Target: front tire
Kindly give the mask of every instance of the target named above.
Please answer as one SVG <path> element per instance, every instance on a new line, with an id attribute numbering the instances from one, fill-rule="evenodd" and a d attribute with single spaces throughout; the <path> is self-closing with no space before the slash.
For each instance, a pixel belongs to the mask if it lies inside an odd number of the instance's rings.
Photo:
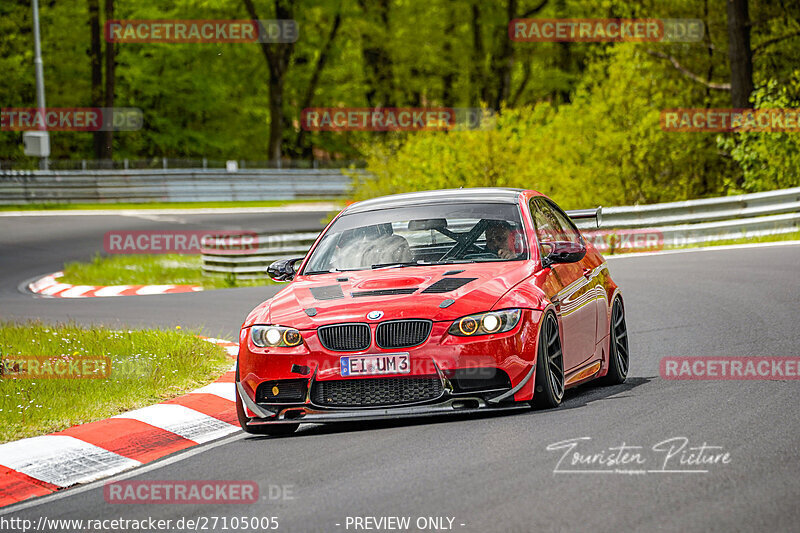
<path id="1" fill-rule="evenodd" d="M 535 388 L 532 404 L 535 408 L 554 408 L 559 406 L 563 398 L 565 387 L 565 379 L 563 363 L 563 356 L 557 322 L 554 313 L 547 313 L 544 317 L 540 330 L 537 354 Z"/>
<path id="2" fill-rule="evenodd" d="M 603 383 L 609 385 L 617 385 L 622 383 L 626 380 L 629 368 L 629 353 L 627 332 L 624 309 L 621 299 L 619 297 L 614 300 L 612 307 L 609 341 L 609 369 L 607 375 L 603 378 Z"/>

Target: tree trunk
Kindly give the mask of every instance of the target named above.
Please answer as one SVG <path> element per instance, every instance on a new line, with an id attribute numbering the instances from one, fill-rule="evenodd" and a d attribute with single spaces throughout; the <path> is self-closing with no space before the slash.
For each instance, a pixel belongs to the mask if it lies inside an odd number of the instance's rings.
<path id="1" fill-rule="evenodd" d="M 492 58 L 492 66 L 493 76 L 496 83 L 494 90 L 494 98 L 490 105 L 497 111 L 499 111 L 503 103 L 508 101 L 510 92 L 511 74 L 514 62 L 514 53 L 511 42 L 507 32 L 499 32 L 500 44 L 498 52 L 496 56 Z M 516 0 L 508 0 L 506 6 L 506 17 L 507 21 L 514 19 L 517 11 L 516 6 Z"/>
<path id="2" fill-rule="evenodd" d="M 110 110 L 114 107 L 115 95 L 115 44 L 111 42 L 106 42 L 105 49 L 105 96 L 104 107 Z M 106 131 L 102 132 L 102 154 L 101 158 L 111 160 L 113 157 L 113 138 L 114 134 L 113 130 L 110 126 Z M 105 0 L 105 12 L 106 20 L 113 20 L 114 16 L 114 0 Z"/>
<path id="3" fill-rule="evenodd" d="M 367 21 L 375 26 L 364 37 L 365 44 L 362 51 L 366 71 L 367 79 L 372 81 L 368 85 L 366 96 L 370 107 L 393 107 L 395 103 L 395 92 L 392 59 L 387 49 L 386 44 L 390 35 L 390 0 L 360 0 L 359 3 Z M 372 9 L 377 11 L 373 16 Z"/>
<path id="4" fill-rule="evenodd" d="M 471 23 L 473 47 L 472 52 L 472 59 L 470 69 L 470 105 L 473 107 L 481 107 L 481 101 L 487 102 L 485 81 L 487 77 L 484 71 L 485 54 L 481 30 L 482 31 L 480 6 L 477 0 L 471 4 Z"/>
<path id="5" fill-rule="evenodd" d="M 277 162 L 281 160 L 282 152 L 283 136 L 285 117 L 283 109 L 283 100 L 285 77 L 294 48 L 294 43 L 265 43 L 260 43 L 261 49 L 267 63 L 269 74 L 269 101 L 268 105 L 270 113 L 270 135 L 268 143 L 268 158 Z M 294 19 L 292 3 L 284 0 L 275 0 L 275 19 Z M 252 0 L 243 0 L 248 13 L 252 20 L 260 20 Z"/>
<path id="6" fill-rule="evenodd" d="M 341 11 L 339 10 L 336 14 L 326 42 L 321 50 L 316 63 L 300 109 L 300 111 L 310 107 L 322 72 L 325 68 L 331 48 L 341 23 Z M 301 127 L 298 133 L 295 150 L 294 151 L 302 157 L 312 158 L 313 154 L 311 146 L 307 146 L 305 141 L 306 131 Z"/>
<path id="7" fill-rule="evenodd" d="M 729 45 L 729 57 L 731 72 L 731 99 L 733 108 L 750 108 L 749 98 L 754 88 L 753 79 L 752 50 L 750 40 L 750 23 L 748 11 L 748 0 L 727 0 L 727 10 Z"/>
<path id="8" fill-rule="evenodd" d="M 91 106 L 96 108 L 103 107 L 103 88 L 102 67 L 101 54 L 102 56 L 100 15 L 99 6 L 99 0 L 88 0 L 89 23 L 90 29 L 90 48 L 89 52 L 91 63 Z M 94 154 L 97 159 L 103 158 L 103 132 L 97 131 L 93 133 L 94 149 Z"/>

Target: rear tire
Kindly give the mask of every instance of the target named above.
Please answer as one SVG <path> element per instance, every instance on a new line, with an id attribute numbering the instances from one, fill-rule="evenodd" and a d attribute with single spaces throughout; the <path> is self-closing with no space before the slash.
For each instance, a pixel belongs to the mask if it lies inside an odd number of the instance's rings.
<path id="1" fill-rule="evenodd" d="M 626 380 L 629 368 L 629 355 L 627 331 L 625 320 L 624 308 L 621 300 L 618 296 L 614 301 L 612 308 L 609 341 L 609 368 L 608 372 L 602 381 L 603 384 L 610 385 L 617 385 L 622 383 Z"/>
<path id="2" fill-rule="evenodd" d="M 536 408 L 554 408 L 559 406 L 563 398 L 565 387 L 565 380 L 561 345 L 557 320 L 553 313 L 546 313 L 540 329 L 537 354 L 535 387 L 532 405 Z"/>
<path id="3" fill-rule="evenodd" d="M 294 433 L 299 428 L 299 423 L 260 425 L 251 426 L 247 423 L 251 420 L 246 414 L 243 403 L 239 395 L 238 386 L 235 395 L 235 400 L 237 417 L 242 430 L 249 434 L 260 435 L 282 436 Z M 237 365 L 235 380 L 237 385 L 239 383 L 238 362 Z"/>

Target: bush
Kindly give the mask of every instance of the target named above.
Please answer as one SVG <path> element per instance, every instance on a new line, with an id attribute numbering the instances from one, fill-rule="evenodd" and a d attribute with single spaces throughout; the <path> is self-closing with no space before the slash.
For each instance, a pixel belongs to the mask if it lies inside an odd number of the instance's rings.
<path id="1" fill-rule="evenodd" d="M 685 94 L 686 80 L 669 72 L 634 44 L 621 44 L 608 49 L 608 55 L 594 61 L 570 104 L 556 107 L 548 103 L 514 109 L 504 109 L 478 131 L 424 132 L 392 138 L 389 142 L 367 148 L 367 168 L 375 180 L 355 179 L 356 199 L 408 191 L 447 188 L 493 186 L 535 189 L 552 197 L 565 208 L 662 202 L 723 194 L 736 170 L 730 161 L 719 156 L 714 134 L 665 132 L 660 129 L 660 111 L 667 108 L 690 107 L 694 104 L 675 95 Z"/>

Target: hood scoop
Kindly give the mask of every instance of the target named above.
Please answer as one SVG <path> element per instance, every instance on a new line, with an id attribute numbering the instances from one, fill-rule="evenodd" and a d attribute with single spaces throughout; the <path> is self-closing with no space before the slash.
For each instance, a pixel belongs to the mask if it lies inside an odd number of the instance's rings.
<path id="1" fill-rule="evenodd" d="M 384 289 L 362 291 L 352 292 L 351 294 L 352 298 L 365 297 L 384 296 L 412 294 L 418 290 L 417 286 L 412 288 Z"/>
<path id="2" fill-rule="evenodd" d="M 432 294 L 444 293 L 456 290 L 473 281 L 479 278 L 462 278 L 450 277 L 441 279 L 424 289 L 421 293 L 434 293 Z"/>
<path id="3" fill-rule="evenodd" d="M 309 289 L 313 297 L 318 300 L 331 300 L 345 298 L 340 285 L 328 285 L 330 286 L 313 287 Z"/>

